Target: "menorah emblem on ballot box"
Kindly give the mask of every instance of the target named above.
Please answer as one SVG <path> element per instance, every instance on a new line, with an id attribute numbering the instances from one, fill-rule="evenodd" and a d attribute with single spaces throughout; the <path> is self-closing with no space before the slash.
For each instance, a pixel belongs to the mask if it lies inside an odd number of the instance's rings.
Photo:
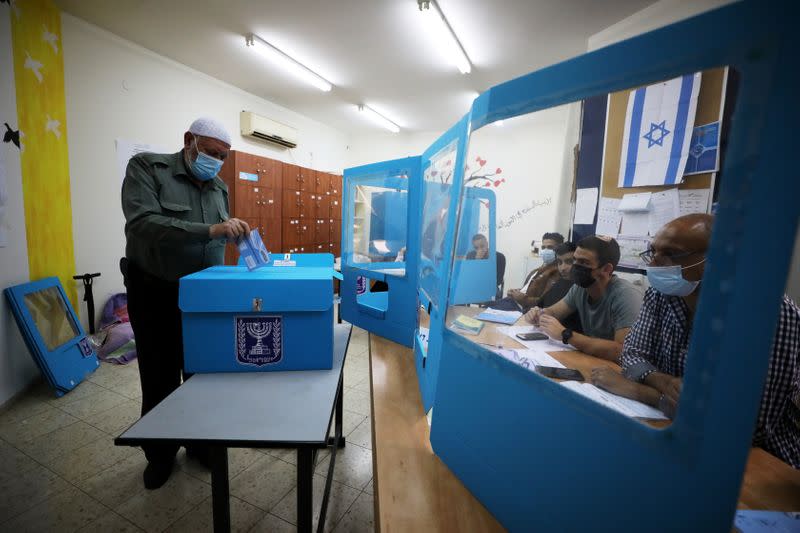
<path id="1" fill-rule="evenodd" d="M 235 320 L 236 336 L 236 356 L 238 361 L 243 364 L 259 366 L 281 362 L 282 356 L 282 316 L 250 316 L 244 317 L 236 316 Z"/>

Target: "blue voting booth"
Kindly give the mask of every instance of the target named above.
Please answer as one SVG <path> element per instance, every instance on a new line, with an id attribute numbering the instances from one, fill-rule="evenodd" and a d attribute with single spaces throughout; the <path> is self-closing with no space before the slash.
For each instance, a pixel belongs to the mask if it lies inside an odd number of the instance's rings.
<path id="1" fill-rule="evenodd" d="M 179 302 L 183 317 L 184 362 L 186 371 L 197 373 L 330 369 L 332 365 L 333 337 L 333 254 L 276 254 L 267 266 L 249 272 L 245 266 L 225 266 L 213 267 L 181 278 Z"/>
<path id="2" fill-rule="evenodd" d="M 798 228 L 800 187 L 793 159 L 793 127 L 798 121 L 798 90 L 789 2 L 741 2 L 547 68 L 494 87 L 476 99 L 469 116 L 453 128 L 423 156 L 425 199 L 419 297 L 429 311 L 431 328 L 426 361 L 418 368 L 426 409 L 436 395 L 430 439 L 435 452 L 503 525 L 512 531 L 638 531 L 730 531 L 752 438 L 780 301 L 790 261 L 789 253 L 776 253 L 770 261 L 755 261 L 743 243 L 759 242 L 762 249 L 787 250 Z M 517 117 L 598 95 L 653 83 L 717 66 L 728 66 L 740 76 L 718 201 L 719 205 L 690 346 L 680 405 L 673 423 L 665 428 L 654 428 L 624 416 L 495 354 L 486 347 L 445 327 L 446 310 L 456 311 L 464 301 L 459 288 L 469 274 L 453 257 L 456 236 L 473 230 L 456 231 L 458 209 L 471 201 L 458 163 L 451 183 L 437 184 L 430 174 L 442 149 L 453 147 L 449 157 L 460 158 L 465 143 L 495 121 Z M 575 510 L 576 493 L 582 494 L 579 513 Z"/>
<path id="3" fill-rule="evenodd" d="M 418 256 L 419 252 L 420 158 L 414 157 L 348 169 L 344 173 L 344 219 L 342 241 L 342 275 L 341 306 L 342 318 L 355 325 L 404 345 L 411 346 L 414 337 Z"/>
<path id="4" fill-rule="evenodd" d="M 58 279 L 54 277 L 44 279 L 19 285 L 5 289 L 5 293 L 18 326 L 27 347 L 48 384 L 54 389 L 56 396 L 61 396 L 73 389 L 100 365 L 96 355 Z"/>

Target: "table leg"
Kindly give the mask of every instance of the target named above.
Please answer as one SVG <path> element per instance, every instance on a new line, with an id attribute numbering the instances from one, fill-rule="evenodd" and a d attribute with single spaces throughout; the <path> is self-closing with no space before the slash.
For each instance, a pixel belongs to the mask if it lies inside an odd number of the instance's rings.
<path id="1" fill-rule="evenodd" d="M 313 518 L 313 449 L 309 447 L 299 447 L 297 451 L 297 516 L 298 532 L 309 533 L 312 531 Z"/>
<path id="2" fill-rule="evenodd" d="M 328 437 L 328 446 L 337 445 L 338 448 L 345 448 L 346 440 L 343 434 L 343 395 L 344 391 L 343 382 L 343 373 L 338 386 L 335 409 L 334 424 L 334 437 Z"/>
<path id="3" fill-rule="evenodd" d="M 228 452 L 226 447 L 222 446 L 211 446 L 209 451 L 210 455 L 212 475 L 212 501 L 214 533 L 230 533 L 230 528 L 229 483 L 228 464 Z"/>

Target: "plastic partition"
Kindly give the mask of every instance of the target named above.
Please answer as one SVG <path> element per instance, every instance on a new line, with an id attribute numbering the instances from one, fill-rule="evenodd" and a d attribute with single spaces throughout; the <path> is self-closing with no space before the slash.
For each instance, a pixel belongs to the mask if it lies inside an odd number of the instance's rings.
<path id="1" fill-rule="evenodd" d="M 497 277 L 496 235 L 496 205 L 494 192 L 488 189 L 473 187 L 465 187 L 460 219 L 456 251 L 453 266 L 453 283 L 450 294 L 450 303 L 469 304 L 487 302 L 496 298 L 498 290 Z M 473 239 L 477 236 L 483 236 L 488 241 L 488 256 L 484 258 L 470 257 L 474 254 Z"/>
<path id="2" fill-rule="evenodd" d="M 344 173 L 344 217 L 342 241 L 342 318 L 357 326 L 409 347 L 413 344 L 415 317 L 418 255 L 419 251 L 420 157 L 413 157 L 347 169 Z"/>
<path id="3" fill-rule="evenodd" d="M 467 133 L 469 126 L 469 117 L 465 116 L 438 139 L 422 156 L 421 248 L 419 254 L 419 306 L 416 311 L 417 327 L 414 342 L 416 368 L 424 407 L 426 411 L 433 407 L 442 345 L 442 334 L 445 326 L 447 293 L 457 216 L 457 210 L 462 184 Z"/>
<path id="4" fill-rule="evenodd" d="M 471 116 L 473 132 L 493 122 L 616 91 L 649 84 L 709 68 L 728 65 L 742 76 L 732 123 L 714 229 L 691 340 L 679 409 L 671 426 L 660 430 L 623 416 L 503 358 L 468 338 L 443 327 L 441 291 L 430 319 L 442 332 L 431 440 L 435 452 L 508 530 L 730 531 L 758 411 L 780 301 L 790 261 L 789 243 L 794 241 L 800 215 L 800 181 L 796 180 L 792 129 L 798 118 L 798 89 L 793 40 L 794 24 L 789 2 L 740 2 L 547 68 L 494 87 L 475 100 Z M 776 252 L 769 261 L 754 261 L 747 247 L 735 243 L 753 243 Z M 440 248 L 446 256 L 454 244 L 454 232 L 449 227 Z M 436 281 L 447 286 L 457 271 L 436 272 Z M 452 184 L 449 206 L 462 197 L 457 178 Z M 451 292 L 449 304 L 459 303 Z"/>

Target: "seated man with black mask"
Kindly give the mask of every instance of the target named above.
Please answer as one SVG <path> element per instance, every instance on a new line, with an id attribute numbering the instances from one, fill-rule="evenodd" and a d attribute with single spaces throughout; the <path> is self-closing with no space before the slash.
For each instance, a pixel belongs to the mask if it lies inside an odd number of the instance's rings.
<path id="1" fill-rule="evenodd" d="M 572 270 L 572 277 L 576 284 L 570 289 L 562 300 L 547 308 L 534 307 L 525 315 L 528 321 L 538 326 L 552 338 L 568 344 L 585 353 L 616 362 L 620 355 L 624 339 L 637 317 L 642 301 L 642 293 L 633 284 L 613 274 L 620 258 L 619 244 L 612 238 L 604 236 L 588 236 L 577 243 Z M 585 333 L 577 333 L 560 322 L 576 310 L 578 314 Z"/>
<path id="2" fill-rule="evenodd" d="M 577 247 L 573 242 L 568 241 L 556 247 L 556 264 L 561 277 L 542 296 L 540 303 L 541 308 L 546 308 L 556 304 L 559 301 L 564 298 L 570 289 L 574 284 L 571 273 L 574 260 L 574 253 Z M 579 316 L 576 311 L 561 321 L 565 327 L 577 332 L 582 332 Z"/>

